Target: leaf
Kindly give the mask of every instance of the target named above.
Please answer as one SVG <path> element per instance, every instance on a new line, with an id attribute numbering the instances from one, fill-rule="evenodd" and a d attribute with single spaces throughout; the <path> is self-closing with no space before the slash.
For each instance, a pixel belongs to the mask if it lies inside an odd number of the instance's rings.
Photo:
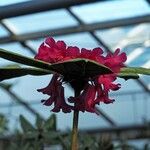
<path id="1" fill-rule="evenodd" d="M 90 59 L 82 59 L 76 58 L 78 59 L 74 59 L 62 62 L 56 63 L 51 65 L 52 70 L 61 74 L 65 76 L 69 76 L 71 78 L 83 78 L 92 77 L 97 75 L 108 74 L 112 73 L 111 69 L 110 69 L 107 67 L 101 64 L 98 64 L 97 62 L 89 60 Z"/>
<path id="2" fill-rule="evenodd" d="M 48 63 L 42 61 L 36 60 L 35 59 L 24 56 L 21 55 L 13 52 L 7 51 L 3 49 L 0 49 L 0 57 L 14 62 L 20 63 L 25 65 L 37 67 L 37 68 L 48 69 L 48 70 L 51 69 L 51 65 Z"/>
<path id="3" fill-rule="evenodd" d="M 53 131 L 49 131 L 47 132 L 43 132 L 42 134 L 45 139 L 47 142 L 50 141 L 52 142 L 53 141 L 57 142 L 56 141 L 56 137 L 57 139 L 60 135 L 60 132 Z"/>
<path id="4" fill-rule="evenodd" d="M 79 76 L 82 77 L 91 77 L 102 74 L 107 74 L 112 73 L 111 69 L 101 64 L 99 64 L 94 61 L 93 61 L 86 59 L 73 59 L 69 61 L 56 63 L 51 65 L 52 64 L 48 63 L 23 56 L 16 53 L 11 52 L 1 49 L 0 50 L 0 57 L 5 59 L 19 63 L 30 66 L 32 66 L 46 70 L 51 71 L 49 70 L 54 71 L 63 75 L 68 75 L 72 77 L 70 78 Z M 125 76 L 131 77 L 127 74 L 130 74 L 132 78 L 134 74 L 139 74 L 150 75 L 150 69 L 142 68 L 130 67 L 126 68 L 122 68 L 120 73 L 125 73 Z"/>
<path id="5" fill-rule="evenodd" d="M 29 150 L 30 146 L 29 142 L 28 144 L 27 142 L 25 145 L 24 143 L 22 150 Z"/>
<path id="6" fill-rule="evenodd" d="M 42 118 L 38 115 L 37 114 L 36 121 L 36 125 L 37 129 L 41 129 L 43 126 L 44 122 Z"/>
<path id="7" fill-rule="evenodd" d="M 0 114 L 0 135 L 3 135 L 8 129 L 8 121 L 4 115 L 2 114 Z"/>
<path id="8" fill-rule="evenodd" d="M 13 67 L 9 68 L 8 67 L 4 68 L 0 68 L 0 81 L 2 81 L 6 79 L 10 79 L 12 78 L 19 77 L 27 75 L 35 75 L 33 76 L 38 75 L 36 76 L 41 75 L 51 74 L 51 72 L 43 69 L 29 68 L 25 68 Z"/>
<path id="9" fill-rule="evenodd" d="M 132 75 L 133 74 L 137 74 L 150 75 L 150 69 L 149 68 L 135 67 L 125 67 L 121 69 L 120 73 L 131 74 Z"/>
<path id="10" fill-rule="evenodd" d="M 22 129 L 24 132 L 25 133 L 35 131 L 35 129 L 30 122 L 25 119 L 21 114 L 20 116 L 20 121 Z"/>
<path id="11" fill-rule="evenodd" d="M 139 75 L 137 74 L 132 73 L 134 74 L 129 73 L 131 74 L 125 73 L 119 73 L 117 76 L 126 80 L 131 79 L 138 79 L 139 77 Z"/>
<path id="12" fill-rule="evenodd" d="M 18 64 L 9 64 L 1 66 L 3 68 L 18 68 L 22 67 Z"/>
<path id="13" fill-rule="evenodd" d="M 5 88 L 3 89 L 9 90 L 16 84 L 14 83 L 0 83 L 0 87 Z"/>
<path id="14" fill-rule="evenodd" d="M 118 75 L 118 77 L 123 78 L 126 80 L 131 79 L 138 79 L 139 78 L 139 74 L 148 75 L 150 75 L 150 69 L 138 67 L 125 67 L 124 69 L 123 67 Z"/>
<path id="15" fill-rule="evenodd" d="M 67 61 L 57 63 L 53 64 L 48 63 L 30 58 L 24 56 L 11 52 L 1 49 L 0 50 L 0 57 L 5 59 L 9 60 L 26 65 L 31 66 L 35 66 L 33 67 L 39 68 L 50 71 L 53 71 L 65 76 L 76 77 L 92 77 L 97 75 L 104 74 L 112 73 L 111 69 L 101 64 L 99 64 L 94 61 L 93 61 L 86 59 L 74 59 Z"/>
<path id="16" fill-rule="evenodd" d="M 49 117 L 51 118 L 48 118 L 45 122 L 44 126 L 44 130 L 49 131 L 51 130 L 56 131 L 56 116 L 57 115 L 53 114 Z"/>
<path id="17" fill-rule="evenodd" d="M 32 139 L 32 140 L 37 138 L 39 136 L 39 132 L 36 130 L 32 131 L 28 131 L 23 134 L 23 138 L 26 139 Z"/>

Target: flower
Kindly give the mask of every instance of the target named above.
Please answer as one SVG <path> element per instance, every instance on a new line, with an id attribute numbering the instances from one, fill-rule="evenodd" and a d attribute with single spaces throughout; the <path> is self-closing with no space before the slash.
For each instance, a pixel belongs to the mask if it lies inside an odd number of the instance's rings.
<path id="1" fill-rule="evenodd" d="M 56 73 L 55 76 L 54 74 L 48 86 L 42 89 L 38 89 L 38 91 L 44 93 L 42 94 L 46 94 L 50 96 L 47 100 L 43 100 L 41 101 L 44 105 L 49 106 L 53 104 L 54 102 L 54 108 L 51 110 L 54 112 L 59 112 L 61 108 L 63 112 L 71 112 L 72 106 L 70 106 L 65 102 L 64 91 L 64 86 L 63 88 L 62 83 L 59 79 L 59 77 Z"/>
<path id="2" fill-rule="evenodd" d="M 50 63 L 54 63 L 63 62 L 67 60 L 71 60 L 73 59 L 80 58 L 92 60 L 98 63 L 106 66 L 111 69 L 113 73 L 112 74 L 98 75 L 93 77 L 89 77 L 84 79 L 76 79 L 74 78 L 69 82 L 75 90 L 78 90 L 79 94 L 78 96 L 71 96 L 67 99 L 65 99 L 64 91 L 64 87 L 63 84 L 65 80 L 65 77 L 57 73 L 54 74 L 49 84 L 46 88 L 40 89 L 38 91 L 48 95 L 51 96 L 46 100 L 42 100 L 42 103 L 47 106 L 51 106 L 53 103 L 54 107 L 51 111 L 55 112 L 59 112 L 61 109 L 64 113 L 68 113 L 74 110 L 85 112 L 85 111 L 93 113 L 97 113 L 95 106 L 100 104 L 102 102 L 106 104 L 113 103 L 114 101 L 115 100 L 109 98 L 109 92 L 119 90 L 121 86 L 119 83 L 114 83 L 114 82 L 117 78 L 117 74 L 123 66 L 124 68 L 124 62 L 125 62 L 127 58 L 125 53 L 120 53 L 120 49 L 116 49 L 115 53 L 110 53 L 105 56 L 103 54 L 103 50 L 99 47 L 92 50 L 87 49 L 83 48 L 81 50 L 77 47 L 69 46 L 67 47 L 65 43 L 62 41 L 58 41 L 56 42 L 53 38 L 49 37 L 40 45 L 38 52 L 38 53 L 35 57 L 35 59 L 41 60 Z M 75 83 L 77 87 L 81 82 L 84 83 L 84 84 L 83 88 L 79 90 L 79 88 L 74 86 Z M 85 80 L 83 81 L 80 80 Z"/>

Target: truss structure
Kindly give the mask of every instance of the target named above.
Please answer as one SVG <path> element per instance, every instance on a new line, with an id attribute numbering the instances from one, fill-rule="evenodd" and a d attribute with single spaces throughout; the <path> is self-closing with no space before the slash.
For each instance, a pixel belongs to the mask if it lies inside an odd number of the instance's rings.
<path id="1" fill-rule="evenodd" d="M 132 17 L 121 19 L 112 20 L 93 23 L 86 23 L 72 11 L 72 6 L 77 6 L 85 4 L 97 3 L 98 1 L 96 0 L 85 0 L 87 1 L 79 0 L 45 0 L 47 1 L 36 0 L 36 2 L 34 0 L 30 1 L 29 1 L 0 7 L 0 25 L 10 34 L 7 36 L 1 36 L 0 39 L 0 45 L 3 44 L 12 43 L 16 42 L 27 49 L 32 55 L 36 55 L 36 51 L 29 43 L 30 40 L 36 40 L 49 36 L 55 36 L 68 35 L 78 33 L 83 33 L 85 32 L 90 34 L 93 39 L 94 40 L 108 52 L 112 52 L 111 48 L 101 39 L 97 36 L 96 31 L 99 30 L 106 29 L 110 29 L 116 27 L 123 27 L 133 25 L 138 25 L 142 23 L 150 23 L 150 14 L 143 15 Z M 16 33 L 15 28 L 16 27 L 9 23 L 9 18 L 27 15 L 50 10 L 55 10 L 58 9 L 65 9 L 68 13 L 78 24 L 76 25 L 71 26 L 67 27 L 62 27 L 55 29 L 46 29 L 44 30 L 27 33 L 22 33 L 20 34 Z M 142 134 L 137 137 L 135 137 L 134 132 L 135 134 L 134 128 L 136 131 L 140 130 L 144 130 L 145 135 L 146 135 L 145 130 L 146 127 L 144 126 L 128 127 L 118 128 L 116 122 L 102 110 L 98 110 L 103 117 L 110 125 L 114 127 L 114 128 L 109 130 L 110 134 L 111 134 L 115 132 L 116 134 L 128 130 L 133 130 L 131 138 L 143 138 Z M 18 103 L 22 105 L 29 111 L 35 115 L 39 113 L 37 112 L 30 107 L 30 105 L 23 100 L 21 101 L 9 90 L 8 92 Z M 144 91 L 150 94 L 150 90 L 148 86 L 141 80 L 137 80 L 137 83 L 142 87 Z M 87 131 L 91 133 L 103 132 L 104 130 L 99 129 L 97 130 Z M 1 85 L 0 86 L 4 89 L 6 88 L 5 87 Z M 99 3 L 101 1 L 107 1 L 105 0 L 99 0 Z M 117 137 L 113 135 L 115 140 Z M 150 137 L 150 134 L 147 136 Z M 131 93 L 127 93 L 125 94 L 129 94 Z M 146 1 L 149 2 L 149 0 Z"/>

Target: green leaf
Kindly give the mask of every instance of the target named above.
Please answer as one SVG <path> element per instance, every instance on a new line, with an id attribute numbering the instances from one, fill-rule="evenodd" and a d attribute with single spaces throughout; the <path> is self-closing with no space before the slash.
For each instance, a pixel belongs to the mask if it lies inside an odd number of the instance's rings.
<path id="1" fill-rule="evenodd" d="M 131 79 L 138 79 L 139 77 L 139 75 L 137 74 L 131 73 L 133 74 L 129 73 L 131 74 L 127 73 L 119 73 L 117 76 L 126 80 Z"/>
<path id="2" fill-rule="evenodd" d="M 35 131 L 35 129 L 32 125 L 27 119 L 26 121 L 26 117 L 25 119 L 21 114 L 20 117 L 20 121 L 22 129 L 24 132 L 25 133 Z"/>
<path id="3" fill-rule="evenodd" d="M 43 126 L 44 122 L 42 118 L 38 115 L 37 114 L 36 121 L 36 125 L 37 129 L 41 129 Z"/>
<path id="4" fill-rule="evenodd" d="M 11 89 L 15 84 L 16 83 L 0 83 L 0 87 L 1 87 L 7 90 Z"/>
<path id="5" fill-rule="evenodd" d="M 57 127 L 56 122 L 56 116 L 57 115 L 53 114 L 49 117 L 51 118 L 49 118 L 45 121 L 44 128 L 45 131 L 52 131 L 50 130 L 56 131 L 56 125 Z"/>
<path id="6" fill-rule="evenodd" d="M 92 77 L 101 74 L 105 74 L 112 73 L 111 69 L 101 64 L 99 64 L 94 61 L 93 61 L 86 59 L 73 59 L 68 61 L 56 63 L 51 65 L 52 64 L 41 61 L 26 57 L 18 54 L 1 49 L 0 50 L 0 57 L 5 59 L 9 60 L 26 65 L 31 66 L 35 66 L 33 67 L 39 68 L 50 71 L 53 71 L 61 74 L 65 76 L 76 77 Z"/>
<path id="7" fill-rule="evenodd" d="M 124 69 L 123 67 L 118 75 L 118 77 L 123 78 L 126 80 L 131 79 L 138 79 L 139 78 L 139 74 L 148 75 L 150 75 L 150 69 L 138 67 L 125 67 Z"/>
<path id="8" fill-rule="evenodd" d="M 33 66 L 39 68 L 46 69 L 50 70 L 51 69 L 51 65 L 48 63 L 42 61 L 36 60 L 35 59 L 24 56 L 21 55 L 13 52 L 7 51 L 3 49 L 0 49 L 0 57 L 11 61 L 26 65 L 31 66 Z"/>
<path id="9" fill-rule="evenodd" d="M 121 73 L 130 74 L 134 75 L 132 74 L 137 74 L 150 75 L 150 69 L 146 68 L 138 67 L 124 67 L 126 68 L 122 68 L 120 72 Z"/>
<path id="10" fill-rule="evenodd" d="M 39 132 L 37 130 L 33 131 L 34 130 L 30 131 L 29 130 L 23 134 L 23 138 L 26 139 L 35 139 L 39 136 Z"/>
<path id="11" fill-rule="evenodd" d="M 7 68 L 0 68 L 0 81 L 7 79 L 16 78 L 14 77 L 19 77 L 27 75 L 35 75 L 33 76 L 37 75 L 35 76 L 42 75 L 51 74 L 51 72 L 43 69 L 29 68 L 25 68 L 13 67 L 9 67 L 11 68 L 5 67 Z"/>
<path id="12" fill-rule="evenodd" d="M 53 141 L 57 142 L 56 141 L 56 137 L 57 139 L 60 135 L 60 133 L 55 131 L 46 131 L 48 132 L 43 132 L 42 134 L 45 139 L 47 142 L 50 141 L 52 142 Z"/>
<path id="13" fill-rule="evenodd" d="M 9 64 L 1 66 L 3 68 L 20 68 L 20 65 L 18 64 Z"/>
<path id="14" fill-rule="evenodd" d="M 23 145 L 22 150 L 29 150 L 30 146 L 30 145 L 31 144 L 27 143 Z M 18 149 L 19 149 L 19 148 L 18 147 Z"/>
<path id="15" fill-rule="evenodd" d="M 2 114 L 0 114 L 0 135 L 3 135 L 8 129 L 8 121 L 4 115 Z"/>
<path id="16" fill-rule="evenodd" d="M 83 78 L 96 76 L 97 75 L 108 74 L 112 73 L 111 69 L 110 69 L 107 67 L 94 61 L 88 59 L 84 59 L 76 58 L 78 59 L 74 59 L 62 62 L 63 63 L 56 63 L 51 65 L 52 70 L 61 74 L 65 76 L 69 76 L 71 78 L 79 78 L 83 77 Z"/>
<path id="17" fill-rule="evenodd" d="M 19 63 L 30 66 L 35 66 L 33 67 L 39 68 L 50 71 L 53 71 L 61 74 L 66 76 L 68 75 L 72 77 L 70 78 L 79 76 L 82 77 L 91 77 L 102 74 L 107 74 L 112 73 L 111 69 L 103 65 L 99 64 L 94 61 L 93 61 L 86 59 L 73 59 L 69 61 L 56 63 L 51 65 L 52 64 L 48 63 L 23 56 L 16 53 L 11 52 L 1 49 L 0 50 L 0 57 L 5 59 Z M 133 78 L 137 78 L 138 73 L 139 74 L 150 75 L 150 69 L 143 68 L 129 67 L 127 68 L 122 68 L 120 73 L 122 73 L 119 75 L 123 77 L 123 72 L 125 77 L 126 76 Z"/>

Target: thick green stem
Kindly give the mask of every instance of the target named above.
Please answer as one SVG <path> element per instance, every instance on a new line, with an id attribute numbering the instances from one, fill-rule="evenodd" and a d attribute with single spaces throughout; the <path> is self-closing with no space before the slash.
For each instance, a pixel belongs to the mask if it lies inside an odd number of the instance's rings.
<path id="1" fill-rule="evenodd" d="M 74 111 L 73 122 L 72 135 L 72 141 L 71 146 L 71 150 L 78 150 L 78 121 L 79 111 Z"/>
<path id="2" fill-rule="evenodd" d="M 78 150 L 78 125 L 79 111 L 75 110 L 74 109 L 73 120 L 72 134 L 71 149 L 72 150 Z M 75 91 L 75 96 L 78 96 L 80 92 Z"/>

